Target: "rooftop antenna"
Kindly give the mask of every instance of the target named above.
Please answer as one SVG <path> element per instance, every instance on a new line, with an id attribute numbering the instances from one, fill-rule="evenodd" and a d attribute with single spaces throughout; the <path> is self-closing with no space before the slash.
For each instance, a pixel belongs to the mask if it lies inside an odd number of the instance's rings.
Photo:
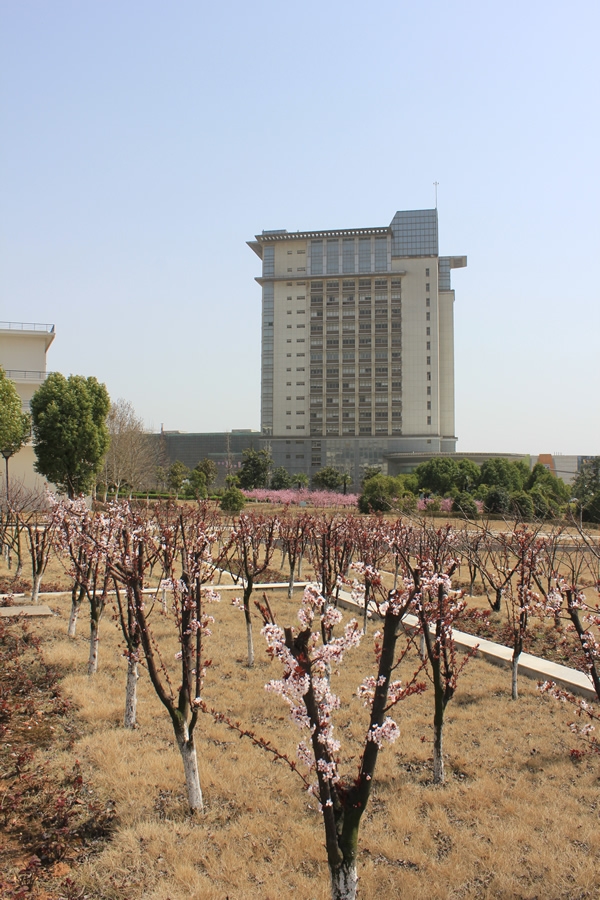
<path id="1" fill-rule="evenodd" d="M 435 208 L 437 211 L 438 203 L 437 198 L 438 192 L 438 188 L 439 182 L 435 181 L 433 183 L 435 190 Z"/>

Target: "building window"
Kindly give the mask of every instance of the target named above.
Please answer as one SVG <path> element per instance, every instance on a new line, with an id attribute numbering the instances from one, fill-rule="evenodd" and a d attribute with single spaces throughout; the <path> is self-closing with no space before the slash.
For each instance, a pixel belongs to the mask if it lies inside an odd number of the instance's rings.
<path id="1" fill-rule="evenodd" d="M 431 394 L 431 388 L 429 385 L 427 388 L 427 395 L 430 396 Z"/>
<path id="2" fill-rule="evenodd" d="M 355 238 L 343 239 L 343 257 L 342 261 L 343 273 L 347 274 L 355 272 Z"/>
<path id="3" fill-rule="evenodd" d="M 339 273 L 339 239 L 327 240 L 327 274 L 335 275 Z"/>
<path id="4" fill-rule="evenodd" d="M 430 292 L 430 283 L 426 283 L 426 292 Z"/>
<path id="5" fill-rule="evenodd" d="M 263 276 L 274 276 L 274 247 L 265 247 L 263 253 Z"/>
<path id="6" fill-rule="evenodd" d="M 429 365 L 431 365 L 431 357 L 429 356 L 427 356 L 426 360 L 426 364 Z"/>
<path id="7" fill-rule="evenodd" d="M 426 335 L 430 337 L 431 331 L 430 327 L 427 327 L 426 330 Z"/>
<path id="8" fill-rule="evenodd" d="M 431 425 L 431 416 L 428 416 L 427 419 L 427 425 Z"/>
<path id="9" fill-rule="evenodd" d="M 426 321 L 430 321 L 430 312 L 426 312 Z"/>
<path id="10" fill-rule="evenodd" d="M 431 372 L 428 371 L 427 374 L 427 380 L 430 381 L 431 381 Z"/>
<path id="11" fill-rule="evenodd" d="M 429 350 L 431 349 L 431 342 L 429 341 L 427 341 L 426 345 L 426 349 Z"/>
<path id="12" fill-rule="evenodd" d="M 431 401 L 427 401 L 427 409 L 430 410 L 431 410 L 432 406 L 431 408 Z"/>
<path id="13" fill-rule="evenodd" d="M 311 259 L 311 275 L 319 275 L 323 274 L 323 244 L 322 240 L 315 240 L 310 243 Z"/>
<path id="14" fill-rule="evenodd" d="M 430 298 L 428 298 L 430 297 L 426 298 L 426 306 L 429 307 L 430 307 Z"/>
<path id="15" fill-rule="evenodd" d="M 375 237 L 375 272 L 385 272 L 387 269 L 387 237 Z"/>
<path id="16" fill-rule="evenodd" d="M 427 267 L 425 271 L 426 277 L 429 277 L 430 275 L 430 269 L 428 268 Z"/>
<path id="17" fill-rule="evenodd" d="M 366 273 L 371 271 L 371 238 L 359 238 L 359 273 Z"/>

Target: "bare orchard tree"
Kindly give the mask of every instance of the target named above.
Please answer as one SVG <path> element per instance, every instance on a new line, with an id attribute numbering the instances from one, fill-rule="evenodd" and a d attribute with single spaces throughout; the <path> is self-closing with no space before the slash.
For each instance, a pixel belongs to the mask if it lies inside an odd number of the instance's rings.
<path id="1" fill-rule="evenodd" d="M 99 644 L 99 626 L 106 604 L 111 577 L 107 564 L 107 556 L 113 539 L 116 519 L 113 512 L 98 514 L 88 509 L 84 498 L 54 502 L 53 517 L 55 522 L 54 545 L 67 559 L 67 568 L 73 580 L 71 615 L 69 625 L 69 635 L 74 634 L 79 607 L 84 597 L 88 599 L 90 610 L 90 648 L 88 664 L 88 675 L 97 673 Z"/>
<path id="2" fill-rule="evenodd" d="M 32 495 L 29 509 L 16 512 L 15 519 L 17 526 L 25 535 L 30 557 L 32 578 L 31 601 L 37 603 L 42 578 L 46 569 L 53 546 L 53 539 L 56 526 L 56 521 L 53 508 L 49 506 L 46 497 L 38 494 Z"/>
<path id="3" fill-rule="evenodd" d="M 106 502 L 108 490 L 114 491 L 114 499 L 118 500 L 121 493 L 125 487 L 131 497 L 131 491 L 145 488 L 154 480 L 157 462 L 152 438 L 146 430 L 142 419 L 137 416 L 131 402 L 120 399 L 111 405 L 107 420 L 110 442 L 100 477 L 104 482 L 104 501 Z"/>
<path id="4" fill-rule="evenodd" d="M 144 515 L 124 504 L 112 512 L 117 520 L 116 539 L 111 545 L 108 565 L 113 577 L 125 587 L 136 629 L 139 635 L 149 676 L 158 697 L 170 716 L 183 764 L 190 810 L 198 813 L 204 809 L 198 769 L 195 736 L 204 674 L 209 662 L 204 655 L 204 642 L 210 633 L 212 618 L 207 611 L 207 604 L 220 599 L 206 583 L 212 581 L 217 563 L 213 557 L 213 549 L 219 545 L 219 528 L 206 513 L 208 507 L 178 508 L 174 503 L 155 506 L 154 516 Z M 148 572 L 156 559 L 171 560 L 171 571 L 163 571 L 171 586 L 171 602 L 167 615 L 174 627 L 180 648 L 177 658 L 179 687 L 175 689 L 175 674 L 152 629 L 153 600 L 144 593 Z M 181 578 L 175 569 L 181 564 Z"/>
<path id="5" fill-rule="evenodd" d="M 410 611 L 416 615 L 419 627 L 418 634 L 422 637 L 425 647 L 425 658 L 428 663 L 427 671 L 434 688 L 433 759 L 433 783 L 439 784 L 444 782 L 443 738 L 446 707 L 454 695 L 459 677 L 468 661 L 476 652 L 476 647 L 459 660 L 452 627 L 466 608 L 461 592 L 452 588 L 452 577 L 459 566 L 459 540 L 457 532 L 448 525 L 438 529 L 424 521 L 417 527 L 407 526 L 400 522 L 394 530 L 393 551 L 400 566 L 403 588 L 410 591 L 413 597 Z"/>
<path id="6" fill-rule="evenodd" d="M 469 561 L 469 567 L 471 574 L 474 569 L 479 571 L 485 594 L 491 609 L 495 612 L 501 612 L 502 598 L 516 572 L 518 563 L 511 555 L 510 541 L 506 536 L 512 534 L 512 525 L 507 524 L 505 531 L 494 531 L 487 522 L 479 526 L 471 523 L 461 546 L 462 553 Z M 493 600 L 489 595 L 493 592 Z"/>
<path id="7" fill-rule="evenodd" d="M 541 571 L 541 561 L 546 551 L 546 542 L 539 534 L 540 526 L 532 529 L 516 523 L 511 533 L 501 536 L 507 547 L 507 554 L 515 564 L 515 577 L 507 582 L 504 594 L 507 614 L 508 631 L 513 651 L 511 666 L 512 671 L 511 696 L 513 700 L 518 700 L 518 669 L 519 659 L 522 653 L 531 615 L 539 610 L 540 596 L 534 589 L 538 584 Z"/>
<path id="8" fill-rule="evenodd" d="M 250 601 L 256 580 L 269 566 L 276 548 L 276 540 L 279 524 L 277 517 L 252 514 L 242 514 L 234 522 L 230 534 L 229 562 L 235 572 L 243 578 L 243 598 L 242 603 L 246 624 L 248 656 L 248 667 L 254 667 L 254 650 Z"/>
<path id="9" fill-rule="evenodd" d="M 296 515 L 288 513 L 280 518 L 279 525 L 279 539 L 282 549 L 282 557 L 288 556 L 289 570 L 288 598 L 293 598 L 294 578 L 302 556 L 305 550 L 308 538 L 307 532 L 312 517 L 305 515 Z"/>

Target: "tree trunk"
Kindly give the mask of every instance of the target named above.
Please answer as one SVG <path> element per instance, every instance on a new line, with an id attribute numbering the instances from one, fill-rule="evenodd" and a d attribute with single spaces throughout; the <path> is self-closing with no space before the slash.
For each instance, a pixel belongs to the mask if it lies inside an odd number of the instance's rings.
<path id="1" fill-rule="evenodd" d="M 356 863 L 354 858 L 352 861 L 342 863 L 339 867 L 334 868 L 330 868 L 332 896 L 332 900 L 355 900 L 356 896 L 358 881 Z"/>
<path id="2" fill-rule="evenodd" d="M 189 735 L 187 723 L 183 723 L 180 727 L 175 728 L 176 738 L 183 762 L 189 806 L 192 812 L 203 812 L 203 800 L 199 777 L 196 750 L 193 740 Z"/>
<path id="3" fill-rule="evenodd" d="M 71 610 L 68 628 L 68 637 L 74 638 L 76 634 L 76 627 L 79 610 L 84 596 L 84 591 L 82 587 L 76 583 L 75 583 L 72 589 L 72 601 Z"/>
<path id="4" fill-rule="evenodd" d="M 90 646 L 88 666 L 88 675 L 92 675 L 96 674 L 98 666 L 99 625 L 99 623 L 93 617 L 90 620 Z"/>
<path id="5" fill-rule="evenodd" d="M 301 553 L 298 559 L 297 573 L 297 577 L 299 581 L 301 578 L 301 569 L 302 559 L 302 555 Z"/>
<path id="6" fill-rule="evenodd" d="M 520 652 L 514 651 L 512 659 L 512 685 L 511 696 L 512 700 L 518 700 L 518 665 L 520 656 Z"/>
<path id="7" fill-rule="evenodd" d="M 433 759 L 433 784 L 444 784 L 444 778 L 443 745 L 443 717 L 441 721 L 434 721 Z"/>
<path id="8" fill-rule="evenodd" d="M 290 564 L 290 572 L 288 590 L 288 598 L 293 598 L 294 582 L 294 566 Z"/>
<path id="9" fill-rule="evenodd" d="M 138 668 L 137 659 L 132 653 L 128 660 L 124 722 L 124 727 L 133 729 L 136 724 L 137 692 Z"/>
<path id="10" fill-rule="evenodd" d="M 36 603 L 38 600 L 40 587 L 42 578 L 42 574 L 36 574 L 33 579 L 33 583 L 32 587 L 31 598 L 32 603 Z"/>
<path id="11" fill-rule="evenodd" d="M 68 637 L 74 638 L 76 634 L 76 626 L 80 604 L 75 602 L 72 602 L 71 610 L 68 627 Z"/>
<path id="12" fill-rule="evenodd" d="M 252 625 L 251 621 L 248 616 L 246 619 L 247 638 L 248 660 L 248 667 L 251 668 L 254 666 L 254 649 L 253 644 Z"/>
<path id="13" fill-rule="evenodd" d="M 495 601 L 491 609 L 495 612 L 501 612 L 502 596 L 503 589 L 501 588 L 495 588 Z"/>

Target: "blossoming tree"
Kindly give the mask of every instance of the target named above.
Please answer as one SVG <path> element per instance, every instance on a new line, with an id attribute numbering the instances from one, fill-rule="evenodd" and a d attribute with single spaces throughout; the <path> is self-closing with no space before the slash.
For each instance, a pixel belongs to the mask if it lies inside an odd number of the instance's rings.
<path id="1" fill-rule="evenodd" d="M 282 679 L 269 682 L 266 688 L 281 695 L 289 706 L 292 720 L 308 733 L 308 739 L 298 744 L 298 756 L 316 776 L 317 781 L 313 788 L 320 802 L 331 883 L 332 900 L 355 900 L 357 888 L 357 852 L 360 821 L 369 801 L 378 754 L 385 741 L 394 741 L 399 733 L 397 725 L 388 713 L 402 699 L 423 689 L 424 685 L 417 682 L 417 673 L 405 684 L 392 678 L 394 670 L 399 663 L 396 653 L 400 621 L 415 597 L 411 587 L 402 592 L 391 591 L 380 607 L 384 622 L 382 632 L 375 635 L 377 674 L 366 678 L 358 690 L 370 713 L 357 776 L 344 778 L 339 771 L 339 742 L 335 736 L 333 718 L 340 705 L 339 698 L 331 691 L 330 670 L 342 666 L 346 652 L 360 643 L 361 628 L 355 619 L 347 623 L 341 636 L 333 638 L 332 630 L 342 619 L 341 612 L 326 602 L 314 584 L 305 589 L 302 606 L 298 614 L 300 628 L 281 628 L 272 621 L 267 621 L 263 630 L 270 655 L 281 663 L 283 670 Z M 323 632 L 330 635 L 327 642 L 322 639 Z"/>

